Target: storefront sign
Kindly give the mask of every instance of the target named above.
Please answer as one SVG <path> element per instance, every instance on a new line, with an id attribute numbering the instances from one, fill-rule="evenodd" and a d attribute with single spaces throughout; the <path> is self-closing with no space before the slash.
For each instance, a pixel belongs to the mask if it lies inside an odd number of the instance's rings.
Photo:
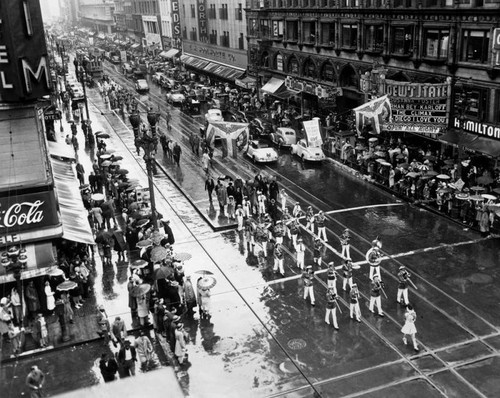
<path id="1" fill-rule="evenodd" d="M 179 0 L 172 0 L 171 3 L 171 8 L 172 30 L 172 37 L 175 38 L 180 38 L 181 34 L 180 14 L 179 7 Z"/>
<path id="2" fill-rule="evenodd" d="M 462 121 L 458 118 L 454 118 L 453 122 L 453 126 L 458 129 L 462 128 L 465 132 L 487 137 L 493 139 L 500 141 L 500 126 L 495 126 L 491 124 L 474 121 L 466 119 Z"/>
<path id="3" fill-rule="evenodd" d="M 321 147 L 323 141 L 321 135 L 321 131 L 319 118 L 315 118 L 307 121 L 303 121 L 303 124 L 307 139 L 308 145 L 311 147 Z"/>
<path id="4" fill-rule="evenodd" d="M 0 37 L 0 101 L 7 102 L 33 101 L 50 94 L 50 74 L 48 68 L 49 64 L 47 54 L 44 31 L 39 0 L 3 0 L 0 9 L 0 24 L 3 33 Z"/>
<path id="5" fill-rule="evenodd" d="M 197 0 L 198 20 L 198 39 L 200 42 L 207 43 L 209 42 L 208 37 L 207 17 L 206 10 L 206 0 Z"/>
<path id="6" fill-rule="evenodd" d="M 492 58 L 491 56 L 493 67 L 500 67 L 500 28 L 495 28 L 493 32 L 492 49 Z"/>
<path id="7" fill-rule="evenodd" d="M 223 48 L 213 45 L 208 44 L 200 45 L 196 42 L 184 40 L 183 51 L 185 55 L 192 55 L 215 61 L 233 67 L 243 69 L 247 69 L 248 60 L 246 51 L 240 51 L 227 48 Z"/>
<path id="8" fill-rule="evenodd" d="M 52 121 L 57 120 L 61 120 L 62 116 L 62 112 L 59 110 L 57 109 L 51 112 L 45 112 L 44 115 L 44 120 Z"/>
<path id="9" fill-rule="evenodd" d="M 449 99 L 451 91 L 450 81 L 440 84 L 427 84 L 400 82 L 382 79 L 382 91 L 389 96 L 392 112 L 392 116 L 388 122 L 384 123 L 383 129 L 391 131 L 398 131 L 436 134 L 447 127 L 449 114 Z"/>
<path id="10" fill-rule="evenodd" d="M 334 88 L 314 83 L 303 81 L 287 76 L 285 80 L 285 86 L 290 89 L 295 91 L 308 93 L 316 96 L 319 98 L 328 98 L 334 96 L 342 95 L 342 88 Z"/>

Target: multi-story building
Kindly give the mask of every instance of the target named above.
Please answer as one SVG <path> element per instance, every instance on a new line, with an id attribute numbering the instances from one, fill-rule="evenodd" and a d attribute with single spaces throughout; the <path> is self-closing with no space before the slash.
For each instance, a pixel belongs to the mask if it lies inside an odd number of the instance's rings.
<path id="1" fill-rule="evenodd" d="M 235 82 L 237 78 L 244 74 L 247 68 L 246 20 L 244 14 L 244 2 L 229 2 L 225 0 L 187 0 L 180 3 L 183 50 L 182 60 L 185 66 L 219 80 Z"/>
<path id="2" fill-rule="evenodd" d="M 284 98 L 295 99 L 309 114 L 325 114 L 335 110 L 340 115 L 363 103 L 373 94 L 382 95 L 379 88 L 396 86 L 417 88 L 424 84 L 448 84 L 448 90 L 443 91 L 440 98 L 446 105 L 446 125 L 488 138 L 500 144 L 500 63 L 498 54 L 500 18 L 500 0 L 249 0 L 247 4 L 247 16 L 249 47 L 249 59 L 259 74 L 275 77 L 267 92 L 275 90 Z M 403 119 L 416 124 L 425 119 L 411 118 L 416 114 L 409 104 L 408 109 L 397 109 Z M 429 108 L 426 112 L 431 125 L 434 109 Z M 410 126 L 407 131 L 419 133 L 419 128 Z"/>
<path id="3" fill-rule="evenodd" d="M 114 32 L 115 23 L 114 14 L 115 5 L 113 0 L 80 0 L 79 5 L 79 18 L 82 25 L 95 31 L 109 34 Z"/>
<path id="4" fill-rule="evenodd" d="M 160 31 L 159 14 L 159 0 L 132 0 L 131 4 L 132 10 L 133 29 L 137 38 L 139 38 L 145 52 L 152 53 L 156 53 L 163 48 Z"/>

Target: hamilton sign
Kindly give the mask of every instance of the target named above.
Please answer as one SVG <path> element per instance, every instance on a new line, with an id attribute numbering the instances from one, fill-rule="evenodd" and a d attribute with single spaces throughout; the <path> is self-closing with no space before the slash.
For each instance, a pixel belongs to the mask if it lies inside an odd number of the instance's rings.
<path id="1" fill-rule="evenodd" d="M 454 127 L 459 129 L 462 128 L 466 133 L 471 133 L 500 141 L 500 126 L 495 126 L 491 124 L 465 119 L 463 121 L 458 118 L 454 118 L 453 123 Z"/>

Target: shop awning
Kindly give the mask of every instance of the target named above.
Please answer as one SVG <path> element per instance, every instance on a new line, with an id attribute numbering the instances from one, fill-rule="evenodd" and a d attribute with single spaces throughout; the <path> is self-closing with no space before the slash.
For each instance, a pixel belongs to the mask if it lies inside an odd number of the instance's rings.
<path id="1" fill-rule="evenodd" d="M 271 94 L 273 94 L 281 88 L 285 81 L 280 79 L 273 77 L 261 88 L 261 91 Z"/>
<path id="2" fill-rule="evenodd" d="M 51 157 L 58 158 L 65 160 L 74 161 L 75 159 L 75 155 L 73 147 L 66 144 L 59 143 L 51 141 L 48 141 L 48 146 L 49 152 Z"/>
<path id="3" fill-rule="evenodd" d="M 240 87 L 247 89 L 254 87 L 255 87 L 256 83 L 256 79 L 253 77 L 249 76 L 245 76 L 245 77 L 238 79 L 235 80 L 235 84 Z"/>
<path id="4" fill-rule="evenodd" d="M 202 72 L 210 73 L 218 77 L 221 77 L 228 80 L 234 80 L 240 77 L 244 74 L 243 70 L 235 68 L 215 62 L 210 62 L 210 61 L 193 56 L 182 55 L 180 59 L 186 65 L 204 71 Z"/>
<path id="5" fill-rule="evenodd" d="M 21 273 L 21 279 L 29 279 L 38 276 L 44 275 L 48 272 L 48 267 L 51 267 L 55 265 L 55 261 L 53 249 L 51 241 L 45 241 L 22 245 L 22 248 L 26 249 L 26 253 L 28 260 L 26 266 Z M 5 267 L 0 267 L 0 284 L 11 282 L 15 280 L 12 272 L 6 272 Z"/>
<path id="6" fill-rule="evenodd" d="M 300 92 L 298 91 L 292 90 L 284 86 L 281 87 L 281 88 L 274 93 L 272 95 L 282 100 L 286 100 L 289 99 L 289 98 L 300 94 Z"/>
<path id="7" fill-rule="evenodd" d="M 440 141 L 457 146 L 462 146 L 467 149 L 482 153 L 494 157 L 500 157 L 500 141 L 460 131 L 461 130 L 451 129 L 439 138 Z"/>
<path id="8" fill-rule="evenodd" d="M 177 49 L 171 49 L 167 51 L 163 51 L 158 55 L 161 57 L 166 59 L 170 59 L 175 57 L 179 52 L 179 50 Z"/>
<path id="9" fill-rule="evenodd" d="M 54 159 L 51 159 L 56 191 L 57 193 L 63 227 L 63 238 L 76 242 L 91 244 L 95 243 L 93 235 L 87 218 L 88 213 L 84 207 L 80 193 L 78 181 L 75 176 L 72 165 L 69 163 Z"/>
<path id="10" fill-rule="evenodd" d="M 182 62 L 187 66 L 188 66 L 199 69 L 204 69 L 211 62 L 196 57 L 184 55 L 182 55 L 181 58 L 181 62 Z"/>

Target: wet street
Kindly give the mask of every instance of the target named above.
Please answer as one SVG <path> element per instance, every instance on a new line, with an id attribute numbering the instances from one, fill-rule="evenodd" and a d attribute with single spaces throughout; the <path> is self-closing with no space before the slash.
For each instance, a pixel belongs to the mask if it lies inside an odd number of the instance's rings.
<path id="1" fill-rule="evenodd" d="M 186 134 L 198 131 L 203 118 L 190 116 L 171 108 L 173 129 L 169 136 L 182 145 L 181 167 L 175 166 L 160 153 L 157 158 L 163 169 L 155 177 L 158 209 L 170 222 L 176 238 L 175 251 L 191 253 L 192 258 L 184 263 L 187 276 L 204 269 L 213 273 L 218 283 L 212 290 L 213 316 L 208 320 L 194 319 L 185 323 L 190 339 L 188 347 L 190 366 L 176 369 L 184 394 L 194 397 L 355 397 L 500 397 L 500 318 L 498 314 L 500 299 L 500 278 L 498 264 L 500 246 L 498 238 L 481 238 L 479 233 L 404 202 L 327 162 L 317 166 L 305 165 L 284 150 L 275 166 L 256 166 L 247 159 L 222 159 L 218 150 L 214 157 L 214 176 L 231 173 L 234 178 L 251 179 L 259 172 L 276 179 L 290 196 L 289 206 L 296 202 L 325 212 L 328 242 L 323 264 L 333 261 L 336 266 L 341 265 L 339 236 L 346 227 L 351 231 L 351 258 L 360 267 L 354 271 L 354 280 L 361 290 L 361 323 L 349 319 L 349 295 L 337 284 L 340 296 L 339 331 L 324 322 L 326 303 L 326 267 L 315 267 L 314 289 L 317 303 L 314 307 L 302 298 L 303 284 L 289 240 L 285 238 L 285 276 L 273 273 L 271 255 L 264 264 L 257 261 L 258 246 L 254 253 L 235 229 L 216 232 L 202 216 L 210 214 L 216 225 L 225 224 L 209 206 L 203 187 L 204 182 L 200 159 L 191 153 Z M 147 183 L 143 158 L 135 152 L 132 132 L 127 120 L 108 110 L 96 90 L 90 90 L 90 105 L 93 116 L 111 136 L 107 143 L 123 160 L 124 167 L 146 187 Z M 400 330 L 404 322 L 404 308 L 396 302 L 398 268 L 403 264 L 408 268 L 417 289 L 410 288 L 410 299 L 417 313 L 419 352 L 403 344 Z M 382 278 L 386 284 L 387 298 L 382 299 L 385 318 L 368 312 L 369 282 L 365 254 L 376 236 L 383 242 Z M 96 294 L 112 309 L 118 296 L 125 301 L 126 274 L 119 272 L 105 278 Z M 95 356 L 90 356 L 71 377 L 79 377 L 76 388 L 96 384 Z M 162 114 L 167 108 L 164 93 L 151 83 L 151 95 L 141 97 L 141 112 L 148 106 L 160 107 Z M 303 227 L 301 233 L 307 246 L 306 265 L 312 264 L 312 237 Z M 2 370 L 2 380 L 15 383 L 16 363 Z M 132 89 L 132 82 L 113 72 L 108 63 L 107 72 L 120 83 Z M 54 374 L 63 364 L 56 351 L 53 357 L 42 359 L 54 363 Z M 162 118 L 159 129 L 167 129 Z M 123 306 L 116 304 L 116 315 Z"/>

